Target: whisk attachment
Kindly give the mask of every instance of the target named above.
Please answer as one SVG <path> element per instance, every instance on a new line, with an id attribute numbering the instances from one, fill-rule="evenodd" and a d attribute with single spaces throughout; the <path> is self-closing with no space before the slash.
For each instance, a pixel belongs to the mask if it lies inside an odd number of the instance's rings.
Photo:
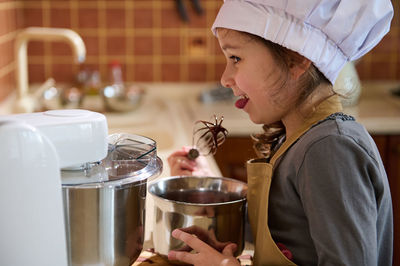
<path id="1" fill-rule="evenodd" d="M 217 149 L 225 140 L 227 136 L 228 132 L 222 125 L 223 120 L 223 116 L 219 119 L 215 114 L 214 117 L 215 121 L 214 123 L 202 120 L 196 121 L 193 129 L 192 148 L 189 152 L 187 156 L 189 160 L 194 160 L 200 155 L 213 155 L 216 153 Z"/>
<path id="2" fill-rule="evenodd" d="M 187 157 L 189 158 L 187 159 L 194 160 L 200 155 L 199 151 L 195 148 L 191 148 L 188 153 Z"/>

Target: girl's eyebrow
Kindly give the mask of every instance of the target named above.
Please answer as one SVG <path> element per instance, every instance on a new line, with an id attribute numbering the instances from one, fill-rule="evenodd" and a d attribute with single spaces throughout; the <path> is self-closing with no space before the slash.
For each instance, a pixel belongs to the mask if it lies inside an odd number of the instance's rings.
<path id="1" fill-rule="evenodd" d="M 226 44 L 222 46 L 222 50 L 233 49 L 234 50 L 235 49 L 239 49 L 239 46 L 229 45 L 231 44 Z"/>

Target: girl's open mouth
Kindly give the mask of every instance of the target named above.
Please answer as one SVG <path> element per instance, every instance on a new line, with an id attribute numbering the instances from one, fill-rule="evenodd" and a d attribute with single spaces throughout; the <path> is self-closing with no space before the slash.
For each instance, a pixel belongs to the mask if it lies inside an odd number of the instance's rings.
<path id="1" fill-rule="evenodd" d="M 241 95 L 239 99 L 235 102 L 235 106 L 240 109 L 243 109 L 249 100 L 248 96 L 246 95 Z"/>

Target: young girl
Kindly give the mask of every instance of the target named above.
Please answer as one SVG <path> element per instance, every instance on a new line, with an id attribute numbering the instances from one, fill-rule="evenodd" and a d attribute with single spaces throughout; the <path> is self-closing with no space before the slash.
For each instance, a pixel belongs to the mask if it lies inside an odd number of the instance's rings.
<path id="1" fill-rule="evenodd" d="M 235 95 L 240 97 L 235 106 L 246 112 L 254 123 L 263 124 L 264 134 L 254 136 L 256 148 L 261 157 L 247 162 L 248 182 L 248 212 L 255 245 L 254 265 L 392 265 L 393 233 L 391 198 L 386 174 L 376 146 L 367 131 L 351 117 L 342 113 L 340 101 L 332 86 L 341 69 L 346 62 L 359 58 L 375 46 L 388 31 L 393 13 L 391 2 L 387 0 L 324 1 L 312 0 L 305 1 L 295 0 L 279 1 L 265 0 L 225 0 L 212 27 L 227 61 L 226 68 L 221 79 L 223 85 L 232 89 Z M 173 236 L 183 241 L 195 250 L 196 254 L 179 251 L 171 251 L 168 258 L 198 265 L 240 265 L 233 256 L 236 246 L 230 243 L 220 252 L 194 236 L 180 230 L 174 230 Z M 184 148 L 172 154 L 168 159 L 172 175 L 209 175 L 209 170 L 201 157 L 193 163 L 186 158 L 188 150 Z M 285 251 L 286 256 L 281 252 L 282 246 Z"/>

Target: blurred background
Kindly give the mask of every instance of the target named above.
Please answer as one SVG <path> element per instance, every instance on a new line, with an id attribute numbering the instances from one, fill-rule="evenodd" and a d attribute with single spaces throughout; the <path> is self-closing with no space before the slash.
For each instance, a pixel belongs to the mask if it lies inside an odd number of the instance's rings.
<path id="1" fill-rule="evenodd" d="M 70 28 L 78 33 L 82 37 L 87 49 L 87 58 L 81 66 L 72 61 L 72 49 L 65 43 L 31 41 L 28 46 L 29 78 L 30 83 L 41 82 L 51 77 L 60 82 L 74 83 L 80 71 L 95 73 L 102 82 L 108 82 L 109 62 L 116 60 L 120 61 L 124 80 L 128 82 L 199 82 L 218 81 L 224 69 L 225 60 L 210 29 L 222 0 L 198 0 L 203 11 L 200 15 L 193 4 L 195 1 L 184 0 L 179 1 L 186 6 L 188 21 L 184 21 L 177 10 L 177 1 L 172 0 L 20 0 L 1 0 L 0 5 L 0 101 L 6 98 L 15 87 L 15 68 L 14 43 L 18 30 L 29 26 Z M 400 80 L 400 29 L 399 16 L 400 6 L 399 1 L 393 0 L 395 14 L 391 30 L 381 43 L 362 59 L 357 65 L 357 70 L 361 80 Z"/>

